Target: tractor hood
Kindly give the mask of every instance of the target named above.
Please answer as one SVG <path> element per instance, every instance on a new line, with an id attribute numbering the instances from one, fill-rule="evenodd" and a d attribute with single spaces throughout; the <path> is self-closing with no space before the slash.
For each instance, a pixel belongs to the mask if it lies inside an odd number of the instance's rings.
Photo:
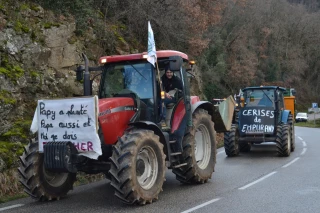
<path id="1" fill-rule="evenodd" d="M 127 97 L 116 97 L 114 98 L 107 98 L 99 100 L 99 116 L 98 116 L 100 128 L 103 135 L 105 145 L 106 144 L 113 144 L 117 141 L 118 137 L 122 136 L 124 131 L 128 126 L 128 124 L 133 115 L 135 114 L 136 108 L 133 98 Z M 100 139 L 102 140 L 102 135 L 100 135 Z"/>

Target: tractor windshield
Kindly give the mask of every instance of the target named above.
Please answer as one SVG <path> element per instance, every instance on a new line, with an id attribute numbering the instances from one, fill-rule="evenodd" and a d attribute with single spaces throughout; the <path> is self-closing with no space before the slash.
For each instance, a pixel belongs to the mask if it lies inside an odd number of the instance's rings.
<path id="1" fill-rule="evenodd" d="M 259 106 L 270 107 L 274 107 L 274 90 L 264 89 L 251 89 L 253 90 L 248 90 L 244 92 L 245 102 L 246 100 L 246 106 Z"/>
<path id="2" fill-rule="evenodd" d="M 153 68 L 151 64 L 147 62 L 134 63 L 128 62 L 127 63 L 117 64 L 113 64 L 107 65 L 107 69 L 102 75 L 102 82 L 100 90 L 100 94 L 102 98 L 112 97 L 116 94 L 124 90 L 129 90 L 137 94 L 140 99 L 153 99 Z"/>

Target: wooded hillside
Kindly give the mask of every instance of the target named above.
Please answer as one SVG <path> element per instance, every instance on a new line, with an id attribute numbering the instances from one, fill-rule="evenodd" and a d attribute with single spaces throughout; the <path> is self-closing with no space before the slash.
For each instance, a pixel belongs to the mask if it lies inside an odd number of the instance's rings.
<path id="1" fill-rule="evenodd" d="M 34 0 L 46 8 L 62 14 L 70 13 L 76 17 L 77 23 L 77 32 L 81 34 L 90 25 L 99 33 L 101 41 L 105 46 L 106 54 L 113 54 L 117 48 L 114 44 L 115 36 L 110 29 L 110 25 L 120 26 L 121 32 L 132 50 L 144 51 L 146 47 L 146 21 L 150 20 L 155 33 L 155 38 L 158 49 L 175 49 L 186 52 L 198 60 L 203 77 L 203 82 L 207 98 L 226 96 L 231 93 L 237 93 L 241 87 L 252 85 L 259 85 L 265 82 L 281 82 L 283 86 L 296 88 L 299 108 L 306 109 L 313 102 L 319 102 L 319 86 L 320 28 L 320 0 L 213 0 L 178 0 L 146 1 L 142 0 L 132 1 L 128 0 L 118 1 L 91 0 L 87 1 L 79 0 L 74 1 Z"/>

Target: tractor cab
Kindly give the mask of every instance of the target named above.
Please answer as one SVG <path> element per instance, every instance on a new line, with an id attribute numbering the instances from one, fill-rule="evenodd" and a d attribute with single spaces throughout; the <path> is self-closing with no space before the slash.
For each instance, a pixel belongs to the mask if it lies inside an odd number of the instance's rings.
<path id="1" fill-rule="evenodd" d="M 168 108 L 167 119 L 167 123 L 170 128 L 172 126 L 171 116 L 178 103 L 182 103 L 178 110 L 191 111 L 186 109 L 187 106 L 190 110 L 190 95 L 186 70 L 189 66 L 187 54 L 176 51 L 172 51 L 157 51 L 158 61 L 158 66 L 155 67 L 146 60 L 146 54 L 133 54 L 125 56 L 107 56 L 100 59 L 100 63 L 104 63 L 100 86 L 99 95 L 100 99 L 119 97 L 129 97 L 134 98 L 136 114 L 137 114 L 131 122 L 150 121 L 157 124 L 160 121 L 161 93 L 160 79 L 164 72 L 165 66 L 169 66 L 176 76 L 181 79 L 183 85 L 183 89 L 179 91 L 175 90 L 170 92 L 175 102 L 163 107 Z"/>

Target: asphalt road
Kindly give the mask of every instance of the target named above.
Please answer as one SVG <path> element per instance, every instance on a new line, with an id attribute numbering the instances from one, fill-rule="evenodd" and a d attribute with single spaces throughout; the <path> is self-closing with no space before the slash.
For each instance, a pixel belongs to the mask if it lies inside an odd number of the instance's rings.
<path id="1" fill-rule="evenodd" d="M 260 212 L 266 213 L 270 212 L 311 213 L 320 212 L 320 156 L 318 150 L 320 150 L 320 129 L 295 127 L 296 139 L 296 150 L 288 157 L 277 157 L 273 143 L 255 146 L 250 153 L 242 153 L 238 156 L 233 158 L 226 157 L 223 148 L 218 149 L 216 170 L 212 178 L 208 183 L 200 185 L 183 185 L 176 181 L 172 172 L 168 169 L 164 186 L 158 201 L 152 204 L 144 206 L 126 206 L 113 196 L 113 191 L 107 180 L 75 188 L 67 197 L 59 201 L 43 202 L 37 202 L 29 198 L 21 199 L 0 205 L 0 212 L 30 213 L 45 212 L 92 212 L 96 213 L 101 212 L 197 212 L 226 212 L 230 213 L 237 212 L 255 213 Z"/>

